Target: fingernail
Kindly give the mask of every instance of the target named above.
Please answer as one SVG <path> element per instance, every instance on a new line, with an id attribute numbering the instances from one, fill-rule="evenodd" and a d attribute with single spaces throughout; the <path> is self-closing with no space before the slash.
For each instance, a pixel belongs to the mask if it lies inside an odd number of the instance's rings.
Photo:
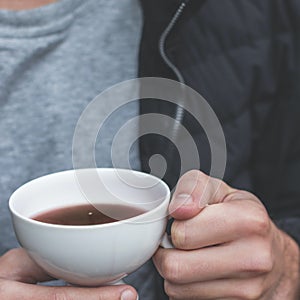
<path id="1" fill-rule="evenodd" d="M 130 290 L 126 290 L 122 292 L 121 296 L 121 300 L 136 300 L 138 299 L 138 295 L 137 297 L 133 292 L 133 291 Z"/>
<path id="2" fill-rule="evenodd" d="M 180 194 L 178 195 L 172 199 L 171 203 L 172 207 L 174 207 L 176 209 L 182 206 L 189 206 L 193 203 L 193 199 L 191 195 L 189 194 Z"/>

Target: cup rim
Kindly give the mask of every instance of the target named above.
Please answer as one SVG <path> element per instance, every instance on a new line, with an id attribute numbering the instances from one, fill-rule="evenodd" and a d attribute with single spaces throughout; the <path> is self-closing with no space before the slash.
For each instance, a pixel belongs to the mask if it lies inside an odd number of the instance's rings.
<path id="1" fill-rule="evenodd" d="M 162 207 L 167 200 L 169 203 L 171 194 L 170 189 L 166 183 L 161 179 L 151 174 L 141 171 L 134 170 L 121 168 L 83 168 L 81 169 L 71 169 L 47 174 L 33 179 L 23 184 L 14 191 L 10 196 L 8 204 L 11 214 L 16 216 L 24 221 L 32 224 L 36 224 L 49 228 L 55 228 L 75 230 L 83 230 L 90 229 L 105 228 L 120 225 L 126 223 L 140 224 L 136 221 L 142 217 L 147 216 L 153 214 Z M 16 210 L 13 206 L 13 199 L 16 193 L 33 182 L 49 176 L 53 176 L 64 173 L 73 173 L 75 174 L 77 170 L 83 171 L 88 170 L 111 170 L 109 171 L 115 170 L 128 171 L 145 175 L 153 178 L 157 180 L 163 186 L 166 191 L 166 195 L 160 204 L 154 208 L 150 210 L 136 216 L 129 218 L 124 219 L 109 223 L 102 224 L 82 225 L 73 225 L 53 224 L 35 220 L 29 217 L 27 217 L 16 211 Z M 156 220 L 147 220 L 140 223 L 150 223 Z"/>

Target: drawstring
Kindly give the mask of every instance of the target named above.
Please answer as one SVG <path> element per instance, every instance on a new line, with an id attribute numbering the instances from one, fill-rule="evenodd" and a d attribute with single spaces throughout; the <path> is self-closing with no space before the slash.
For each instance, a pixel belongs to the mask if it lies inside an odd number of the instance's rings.
<path id="1" fill-rule="evenodd" d="M 166 53 L 166 49 L 165 48 L 166 44 L 166 40 L 172 30 L 176 24 L 178 20 L 182 14 L 189 0 L 182 2 L 172 18 L 168 25 L 163 32 L 159 40 L 159 51 L 162 58 L 166 64 L 173 72 L 176 76 L 179 82 L 185 85 L 185 81 L 182 75 L 177 67 L 173 63 L 169 58 Z M 176 123 L 175 121 L 174 126 L 171 133 L 171 139 L 175 140 L 177 136 L 178 128 L 182 122 L 184 115 L 184 110 L 183 105 L 184 104 L 181 103 L 177 104 L 177 105 L 175 117 Z M 182 96 L 184 99 L 184 86 Z"/>
<path id="2" fill-rule="evenodd" d="M 166 53 L 165 46 L 166 40 L 172 30 L 177 22 L 179 18 L 182 14 L 184 9 L 186 6 L 186 2 L 182 2 L 174 15 L 168 25 L 165 29 L 161 35 L 159 42 L 159 50 L 160 54 L 164 61 L 171 70 L 173 71 L 177 78 L 179 82 L 184 84 L 186 82 L 185 81 L 182 75 L 177 67 L 173 64 L 169 58 Z"/>

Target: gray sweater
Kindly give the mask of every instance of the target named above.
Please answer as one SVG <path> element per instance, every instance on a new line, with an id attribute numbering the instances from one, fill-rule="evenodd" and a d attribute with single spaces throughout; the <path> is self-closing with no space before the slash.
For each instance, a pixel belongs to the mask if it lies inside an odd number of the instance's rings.
<path id="1" fill-rule="evenodd" d="M 136 77 L 138 49 L 142 25 L 141 9 L 137 0 L 106 1 L 102 0 L 61 0 L 56 3 L 28 11 L 0 11 L 0 182 L 0 254 L 17 245 L 10 219 L 7 204 L 10 194 L 18 187 L 29 180 L 45 174 L 72 168 L 72 139 L 77 120 L 85 107 L 95 96 L 105 89 L 124 80 Z M 138 104 L 132 104 L 118 112 L 118 116 L 111 120 L 101 133 L 101 139 L 97 144 L 97 166 L 102 167 L 111 167 L 110 148 L 114 132 L 120 125 L 138 114 Z M 140 167 L 137 147 L 133 147 L 130 157 L 134 170 Z M 132 131 L 124 138 L 133 141 L 138 133 Z M 133 283 L 141 275 L 133 274 L 128 280 Z M 140 286 L 140 299 L 151 299 L 141 294 L 147 294 Z M 127 159 L 124 152 L 120 151 L 120 161 Z M 145 275 L 148 271 L 144 268 L 138 272 Z"/>

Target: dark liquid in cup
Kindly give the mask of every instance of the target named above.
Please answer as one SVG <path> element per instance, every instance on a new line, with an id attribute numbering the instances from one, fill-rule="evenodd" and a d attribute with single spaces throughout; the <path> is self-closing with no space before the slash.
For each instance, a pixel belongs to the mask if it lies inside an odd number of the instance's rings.
<path id="1" fill-rule="evenodd" d="M 110 223 L 140 215 L 145 212 L 145 210 L 138 208 L 129 207 L 120 205 L 102 205 L 98 207 L 100 209 L 95 208 L 94 205 L 86 204 L 82 205 L 71 206 L 50 210 L 39 214 L 32 217 L 33 220 L 35 220 L 46 223 L 62 225 L 90 225 L 103 224 Z M 112 212 L 112 216 L 121 216 L 123 218 L 115 219 L 103 213 L 104 212 Z"/>

